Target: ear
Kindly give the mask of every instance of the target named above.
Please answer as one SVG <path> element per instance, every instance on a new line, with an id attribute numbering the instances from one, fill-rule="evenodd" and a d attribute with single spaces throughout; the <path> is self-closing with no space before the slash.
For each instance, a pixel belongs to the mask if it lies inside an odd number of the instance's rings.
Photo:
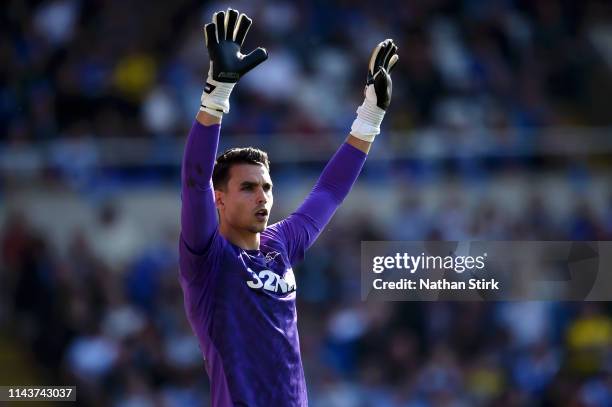
<path id="1" fill-rule="evenodd" d="M 214 190 L 215 198 L 215 202 L 217 209 L 221 209 L 224 205 L 224 192 L 219 190 Z"/>

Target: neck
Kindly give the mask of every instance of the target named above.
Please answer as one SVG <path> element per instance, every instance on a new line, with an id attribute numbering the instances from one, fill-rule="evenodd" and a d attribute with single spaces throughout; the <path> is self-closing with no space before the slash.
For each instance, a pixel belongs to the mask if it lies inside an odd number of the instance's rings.
<path id="1" fill-rule="evenodd" d="M 240 230 L 233 228 L 225 223 L 221 223 L 219 227 L 219 231 L 222 236 L 227 240 L 233 244 L 243 249 L 248 250 L 255 250 L 259 249 L 260 241 L 260 233 L 254 233 L 244 229 Z"/>

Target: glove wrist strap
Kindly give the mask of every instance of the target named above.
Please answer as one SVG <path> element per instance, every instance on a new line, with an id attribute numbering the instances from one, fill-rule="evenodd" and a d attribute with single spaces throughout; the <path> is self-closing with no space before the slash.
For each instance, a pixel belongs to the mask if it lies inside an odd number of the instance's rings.
<path id="1" fill-rule="evenodd" d="M 357 108 L 357 116 L 351 127 L 351 135 L 365 141 L 372 142 L 380 132 L 380 125 L 385 115 L 385 111 L 366 99 L 365 99 L 362 105 Z"/>
<path id="2" fill-rule="evenodd" d="M 209 77 L 207 80 L 204 90 L 201 97 L 201 105 L 200 110 L 220 118 L 224 113 L 228 113 L 230 109 L 230 105 L 229 101 L 230 95 L 236 83 L 225 83 L 216 81 Z"/>
<path id="3" fill-rule="evenodd" d="M 222 112 L 224 111 L 209 108 L 203 105 L 201 105 L 199 110 L 207 113 L 213 116 L 220 118 L 222 118 L 224 113 Z"/>

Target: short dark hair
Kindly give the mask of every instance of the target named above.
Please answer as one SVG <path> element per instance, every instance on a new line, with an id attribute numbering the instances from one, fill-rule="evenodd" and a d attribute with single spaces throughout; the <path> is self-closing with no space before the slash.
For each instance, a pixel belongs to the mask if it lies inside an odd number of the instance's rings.
<path id="1" fill-rule="evenodd" d="M 223 187 L 226 187 L 229 179 L 230 170 L 233 165 L 242 164 L 263 165 L 269 172 L 269 160 L 266 152 L 252 147 L 247 147 L 243 148 L 231 148 L 220 155 L 216 160 L 212 177 L 214 189 L 217 190 Z"/>

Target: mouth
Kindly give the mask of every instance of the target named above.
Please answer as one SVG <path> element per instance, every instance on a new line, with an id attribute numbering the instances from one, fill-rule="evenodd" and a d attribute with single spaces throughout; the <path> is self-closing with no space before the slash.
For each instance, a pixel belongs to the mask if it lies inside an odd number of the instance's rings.
<path id="1" fill-rule="evenodd" d="M 257 221 L 263 222 L 267 220 L 269 214 L 267 209 L 263 208 L 265 209 L 261 209 L 255 212 L 255 217 L 259 220 Z"/>

